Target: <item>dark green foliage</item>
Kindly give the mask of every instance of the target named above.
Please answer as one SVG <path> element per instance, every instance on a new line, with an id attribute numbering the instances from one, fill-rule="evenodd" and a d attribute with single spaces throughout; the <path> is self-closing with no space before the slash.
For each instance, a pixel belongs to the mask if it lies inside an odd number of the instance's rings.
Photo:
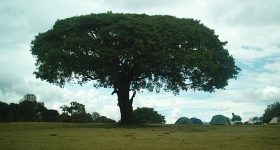
<path id="1" fill-rule="evenodd" d="M 35 121 L 47 121 L 51 122 L 58 121 L 59 114 L 57 110 L 50 110 L 46 108 L 42 102 L 38 102 L 36 96 L 33 94 L 26 94 L 19 102 L 19 104 L 14 103 L 10 103 L 9 105 L 3 102 L 0 102 L 0 122 L 3 121 L 7 122 L 10 121 L 14 121 L 12 122 L 19 121 L 30 121 L 28 122 Z"/>
<path id="2" fill-rule="evenodd" d="M 10 104 L 11 110 L 11 115 L 14 117 L 16 117 L 16 119 L 12 119 L 12 121 L 50 121 L 48 122 L 58 121 L 58 119 L 59 113 L 55 110 L 50 110 L 45 107 L 43 102 L 38 102 L 36 96 L 33 94 L 27 94 L 20 100 L 19 104 Z"/>
<path id="3" fill-rule="evenodd" d="M 65 122 L 68 123 L 72 122 L 71 116 L 70 116 L 66 113 L 62 113 L 61 115 L 60 113 L 59 119 L 61 122 Z"/>
<path id="4" fill-rule="evenodd" d="M 87 113 L 85 109 L 85 105 L 81 104 L 77 102 L 71 102 L 69 107 L 65 105 L 61 106 L 63 113 L 60 115 L 58 111 L 53 109 L 48 109 L 45 107 L 43 102 L 38 102 L 36 96 L 33 94 L 27 94 L 20 100 L 19 104 L 12 103 L 8 104 L 5 103 L 0 101 L 0 122 L 5 122 L 14 121 L 12 122 L 21 121 L 26 121 L 30 122 L 37 121 L 56 122 L 60 121 L 65 122 L 91 123 L 116 123 L 116 121 L 111 119 L 104 116 L 100 116 L 100 114 L 96 112 L 93 113 L 93 115 Z"/>
<path id="5" fill-rule="evenodd" d="M 67 82 L 71 82 L 82 84 L 88 81 L 95 80 L 94 87 L 114 88 L 114 93 L 118 94 L 118 102 L 121 114 L 121 123 L 132 123 L 132 105 L 135 94 L 129 99 L 129 91 L 136 91 L 140 89 L 146 89 L 158 92 L 162 89 L 178 94 L 180 90 L 186 91 L 190 89 L 212 92 L 216 89 L 222 89 L 228 84 L 228 80 L 236 77 L 240 69 L 236 66 L 233 58 L 224 47 L 226 43 L 220 41 L 214 31 L 206 27 L 198 21 L 193 19 L 181 19 L 170 16 L 150 16 L 143 14 L 121 14 L 105 13 L 101 14 L 95 14 L 73 17 L 57 21 L 54 25 L 52 29 L 40 34 L 32 41 L 31 52 L 35 56 L 37 69 L 35 73 L 36 77 L 51 83 L 62 86 Z"/>
<path id="6" fill-rule="evenodd" d="M 262 125 L 262 122 L 254 122 L 254 125 Z"/>
<path id="7" fill-rule="evenodd" d="M 164 124 L 166 122 L 165 118 L 166 117 L 160 114 L 152 108 L 145 107 L 139 108 L 139 107 L 133 111 L 133 114 L 135 118 L 135 121 L 141 123 L 153 123 Z"/>
<path id="8" fill-rule="evenodd" d="M 258 117 L 256 116 L 252 118 L 252 121 L 255 122 L 259 122 L 261 119 L 261 117 Z"/>
<path id="9" fill-rule="evenodd" d="M 98 112 L 93 112 L 91 116 L 92 116 L 93 121 L 94 121 L 101 116 L 100 115 Z"/>
<path id="10" fill-rule="evenodd" d="M 193 124 L 192 120 L 186 117 L 182 117 L 178 119 L 174 124 L 183 125 L 192 125 Z"/>
<path id="11" fill-rule="evenodd" d="M 256 116 L 254 117 L 249 119 L 250 122 L 256 125 L 258 125 L 262 124 L 262 117 L 258 117 Z"/>
<path id="12" fill-rule="evenodd" d="M 61 121 L 66 122 L 81 122 L 79 123 L 93 122 L 92 116 L 88 113 L 86 113 L 85 109 L 85 105 L 81 104 L 77 102 L 73 101 L 74 102 L 70 102 L 70 106 L 68 106 L 64 105 L 60 107 L 62 109 L 63 113 L 60 115 Z"/>
<path id="13" fill-rule="evenodd" d="M 14 103 L 10 103 L 9 106 L 10 111 L 9 114 L 10 112 L 9 117 L 10 118 L 9 121 L 19 121 L 19 104 Z"/>
<path id="14" fill-rule="evenodd" d="M 60 107 L 62 109 L 63 113 L 65 113 L 71 116 L 71 115 L 78 114 L 84 114 L 86 112 L 85 109 L 85 105 L 81 104 L 77 102 L 73 101 L 74 102 L 70 102 L 70 106 L 68 106 L 64 105 Z"/>
<path id="15" fill-rule="evenodd" d="M 262 122 L 265 123 L 269 123 L 272 118 L 276 117 L 280 117 L 280 103 L 278 102 L 276 102 L 272 104 L 267 106 L 267 109 L 266 107 L 265 112 L 262 117 Z"/>
<path id="16" fill-rule="evenodd" d="M 234 122 L 235 125 L 242 125 L 243 123 L 239 121 L 240 122 Z"/>
<path id="17" fill-rule="evenodd" d="M 75 80 L 81 83 L 95 79 L 97 80 L 96 86 L 107 87 L 114 87 L 119 76 L 124 74 L 130 80 L 132 88 L 136 90 L 143 88 L 147 88 L 150 90 L 161 88 L 163 83 L 167 84 L 163 88 L 177 92 L 181 89 L 193 88 L 199 90 L 212 91 L 216 88 L 222 88 L 227 85 L 227 80 L 231 78 L 236 77 L 238 69 L 234 64 L 234 60 L 223 47 L 225 43 L 219 41 L 218 36 L 214 34 L 214 31 L 206 27 L 198 21 L 191 19 L 180 19 L 169 16 L 154 16 L 131 14 L 94 14 L 83 16 L 69 18 L 57 21 L 51 30 L 44 33 L 40 33 L 32 43 L 32 53 L 37 59 L 37 68 L 36 77 L 62 86 L 68 81 Z M 190 85 L 184 83 L 189 80 Z"/>
<path id="18" fill-rule="evenodd" d="M 192 123 L 196 125 L 203 125 L 203 123 L 200 119 L 196 118 L 191 118 Z"/>
<path id="19" fill-rule="evenodd" d="M 42 121 L 43 120 L 44 121 L 51 122 L 55 122 L 59 121 L 59 114 L 57 110 L 49 109 L 45 109 L 47 110 L 44 110 L 42 115 L 43 117 Z"/>
<path id="20" fill-rule="evenodd" d="M 28 101 L 35 102 L 37 101 L 37 99 L 36 95 L 32 94 L 28 94 L 24 95 L 22 99 L 21 98 L 20 103 L 24 101 Z"/>
<path id="21" fill-rule="evenodd" d="M 0 100 L 0 122 L 5 122 L 10 120 L 10 115 L 9 117 L 10 113 L 10 108 L 8 104 L 4 102 L 1 102 Z"/>
<path id="22" fill-rule="evenodd" d="M 94 121 L 94 123 L 116 123 L 116 121 L 112 119 L 108 118 L 105 116 L 101 116 L 97 117 Z"/>
<path id="23" fill-rule="evenodd" d="M 93 112 L 91 116 L 94 123 L 116 123 L 116 121 L 112 119 L 105 117 L 107 116 L 102 116 L 97 112 Z"/>
<path id="24" fill-rule="evenodd" d="M 36 102 L 32 101 L 21 101 L 19 104 L 19 121 L 35 121 L 36 117 L 37 119 L 36 110 L 36 104 L 37 106 Z"/>
<path id="25" fill-rule="evenodd" d="M 27 94 L 22 98 L 24 99 L 20 100 L 18 107 L 18 120 L 21 121 L 39 121 L 43 120 L 42 113 L 47 109 L 44 107 L 44 103 L 40 102 L 37 102 L 37 99 L 35 95 L 33 94 Z"/>
<path id="26" fill-rule="evenodd" d="M 93 122 L 91 115 L 88 113 L 82 113 L 80 114 L 76 113 L 71 116 L 72 120 L 72 122 L 77 122 L 88 123 Z"/>
<path id="27" fill-rule="evenodd" d="M 229 118 L 226 117 L 222 115 L 216 115 L 212 117 L 210 124 L 213 125 L 226 125 L 231 124 L 229 122 Z"/>
<path id="28" fill-rule="evenodd" d="M 235 125 L 236 124 L 241 124 L 239 123 L 243 124 L 241 122 L 242 118 L 238 115 L 234 115 L 236 114 L 232 113 L 232 117 L 231 121 L 233 121 Z"/>

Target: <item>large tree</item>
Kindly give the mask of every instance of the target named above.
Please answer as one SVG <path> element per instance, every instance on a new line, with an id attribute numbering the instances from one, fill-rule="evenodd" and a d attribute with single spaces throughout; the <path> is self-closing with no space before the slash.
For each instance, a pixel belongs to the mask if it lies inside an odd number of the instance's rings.
<path id="1" fill-rule="evenodd" d="M 35 73 L 36 77 L 46 81 L 63 87 L 68 82 L 72 82 L 82 84 L 92 80 L 95 87 L 113 88 L 112 94 L 116 93 L 118 97 L 118 104 L 121 114 L 121 123 L 129 123 L 133 122 L 132 109 L 133 98 L 138 90 L 145 89 L 158 92 L 162 89 L 166 91 L 171 91 L 175 94 L 178 94 L 180 90 L 186 91 L 190 89 L 212 92 L 216 89 L 222 89 L 228 84 L 228 80 L 237 76 L 239 69 L 236 65 L 233 58 L 224 47 L 226 43 L 220 41 L 214 31 L 206 27 L 197 20 L 191 19 L 178 18 L 171 16 L 163 16 L 159 15 L 151 16 L 143 14 L 115 14 L 110 12 L 108 13 L 87 15 L 68 18 L 61 20 L 57 20 L 53 27 L 49 30 L 36 36 L 31 45 L 31 52 L 35 56 L 37 69 Z M 129 96 L 130 90 L 133 95 Z"/>
<path id="2" fill-rule="evenodd" d="M 37 101 L 37 97 L 33 94 L 26 94 L 19 102 L 18 106 L 16 111 L 18 112 L 18 120 L 21 121 L 43 121 L 44 113 L 47 109 L 44 105 L 44 103 L 42 102 Z"/>
<path id="3" fill-rule="evenodd" d="M 278 102 L 276 102 L 272 104 L 267 106 L 267 108 L 266 108 L 262 117 L 262 122 L 265 123 L 269 123 L 271 120 L 272 119 L 275 117 L 280 117 L 280 103 Z"/>

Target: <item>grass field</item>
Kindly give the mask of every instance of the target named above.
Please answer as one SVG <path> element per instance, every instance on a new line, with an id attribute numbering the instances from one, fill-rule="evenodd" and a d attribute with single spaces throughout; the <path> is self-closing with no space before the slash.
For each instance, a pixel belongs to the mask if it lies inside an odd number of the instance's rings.
<path id="1" fill-rule="evenodd" d="M 154 150 L 159 149 L 169 149 L 200 150 L 280 150 L 280 125 L 258 126 L 185 126 L 163 125 L 128 126 L 120 126 L 108 124 L 84 124 L 52 123 L 0 123 L 0 150 L 65 150 L 76 150 L 80 149 L 85 150 L 98 150 L 107 149 L 126 150 L 137 150 L 150 149 Z"/>

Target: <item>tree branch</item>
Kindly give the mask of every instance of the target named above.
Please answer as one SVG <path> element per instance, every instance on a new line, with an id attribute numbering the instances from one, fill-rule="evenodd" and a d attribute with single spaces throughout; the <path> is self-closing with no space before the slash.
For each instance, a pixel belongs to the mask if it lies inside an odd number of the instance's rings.
<path id="1" fill-rule="evenodd" d="M 133 101 L 133 100 L 136 94 L 136 91 L 134 91 L 132 97 L 130 98 L 130 102 L 132 105 Z"/>
<path id="2" fill-rule="evenodd" d="M 113 95 L 118 92 L 117 89 L 113 89 L 115 90 L 110 94 Z"/>

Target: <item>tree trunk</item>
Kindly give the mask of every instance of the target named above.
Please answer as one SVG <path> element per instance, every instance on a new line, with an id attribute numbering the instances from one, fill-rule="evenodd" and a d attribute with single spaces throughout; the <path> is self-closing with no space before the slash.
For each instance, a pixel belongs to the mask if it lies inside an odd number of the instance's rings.
<path id="1" fill-rule="evenodd" d="M 126 78 L 126 80 L 122 80 L 122 81 L 118 87 L 117 93 L 118 97 L 118 104 L 120 108 L 121 118 L 121 124 L 130 124 L 134 123 L 133 115 L 132 110 L 133 110 L 132 105 L 132 100 L 129 99 L 129 91 L 130 85 L 129 80 L 128 82 Z"/>

